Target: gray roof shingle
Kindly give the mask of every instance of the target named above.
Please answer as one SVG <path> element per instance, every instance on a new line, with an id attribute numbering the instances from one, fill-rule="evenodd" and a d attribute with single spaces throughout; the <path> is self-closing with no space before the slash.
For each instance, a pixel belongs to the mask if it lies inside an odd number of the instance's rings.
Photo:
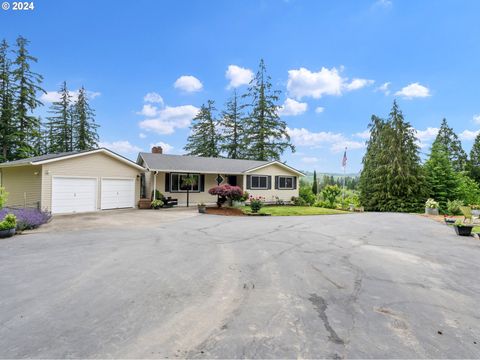
<path id="1" fill-rule="evenodd" d="M 28 164 L 46 160 L 72 155 L 79 153 L 79 151 L 71 151 L 73 152 L 68 152 L 49 154 L 17 160 L 5 162 L 0 164 L 1 165 L 7 165 L 11 166 L 16 165 L 28 165 Z"/>
<path id="2" fill-rule="evenodd" d="M 219 158 L 176 155 L 164 154 L 144 153 L 140 153 L 138 157 L 143 159 L 145 166 L 151 170 L 166 171 L 175 171 L 196 172 L 211 173 L 234 174 L 239 174 L 251 169 L 270 163 L 270 161 L 266 161 L 246 160 Z"/>

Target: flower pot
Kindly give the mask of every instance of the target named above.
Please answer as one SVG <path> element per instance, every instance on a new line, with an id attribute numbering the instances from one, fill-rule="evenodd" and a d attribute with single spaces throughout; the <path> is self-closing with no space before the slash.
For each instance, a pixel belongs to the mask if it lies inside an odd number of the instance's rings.
<path id="1" fill-rule="evenodd" d="M 432 215 L 439 215 L 439 211 L 438 208 L 425 208 L 425 214 Z"/>
<path id="2" fill-rule="evenodd" d="M 480 217 L 480 210 L 471 210 L 472 215 L 476 217 Z"/>
<path id="3" fill-rule="evenodd" d="M 454 225 L 455 231 L 459 236 L 470 236 L 473 228 L 473 225 L 461 225 L 463 226 Z"/>
<path id="4" fill-rule="evenodd" d="M 15 228 L 11 228 L 13 229 L 0 230 L 0 238 L 5 238 L 13 236 L 16 232 L 16 230 Z"/>
<path id="5" fill-rule="evenodd" d="M 446 224 L 454 224 L 456 222 L 456 218 L 451 218 L 445 217 L 444 220 Z"/>
<path id="6" fill-rule="evenodd" d="M 198 206 L 198 212 L 201 213 L 206 213 L 206 206 Z"/>
<path id="7" fill-rule="evenodd" d="M 232 203 L 232 206 L 236 208 L 238 208 L 244 206 L 245 206 L 245 202 L 243 201 L 238 201 L 234 200 Z"/>

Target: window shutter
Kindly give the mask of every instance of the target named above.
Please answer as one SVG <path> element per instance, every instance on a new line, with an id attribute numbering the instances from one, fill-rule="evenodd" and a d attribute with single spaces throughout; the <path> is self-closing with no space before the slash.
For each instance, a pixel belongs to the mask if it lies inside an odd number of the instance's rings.
<path id="1" fill-rule="evenodd" d="M 205 185 L 205 176 L 206 175 L 202 174 L 200 176 L 200 192 L 204 192 L 205 190 L 204 183 Z"/>
<path id="2" fill-rule="evenodd" d="M 272 176 L 267 176 L 267 189 L 269 189 L 270 191 L 271 187 L 272 183 L 271 185 Z"/>
<path id="3" fill-rule="evenodd" d="M 251 181 L 251 175 L 247 175 L 246 179 L 247 181 L 246 188 L 248 189 L 252 188 L 250 187 Z"/>
<path id="4" fill-rule="evenodd" d="M 295 175 L 293 178 L 293 189 L 296 189 L 297 187 L 297 178 Z"/>
<path id="5" fill-rule="evenodd" d="M 278 189 L 279 187 L 279 176 L 275 176 L 275 189 Z"/>
<path id="6" fill-rule="evenodd" d="M 170 173 L 165 173 L 165 192 L 170 192 Z"/>

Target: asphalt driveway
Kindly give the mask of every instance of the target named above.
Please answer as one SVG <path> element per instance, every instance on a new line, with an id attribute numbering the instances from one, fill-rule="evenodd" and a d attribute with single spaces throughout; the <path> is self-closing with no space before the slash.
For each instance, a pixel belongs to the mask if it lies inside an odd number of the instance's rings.
<path id="1" fill-rule="evenodd" d="M 158 358 L 162 357 L 229 358 L 474 358 L 480 357 L 480 243 L 478 239 L 458 237 L 446 226 L 418 216 L 399 214 L 353 214 L 344 215 L 301 217 L 223 217 L 212 215 L 190 216 L 147 226 L 131 225 L 76 230 L 53 227 L 50 232 L 33 233 L 0 241 L 0 357 L 71 358 Z"/>

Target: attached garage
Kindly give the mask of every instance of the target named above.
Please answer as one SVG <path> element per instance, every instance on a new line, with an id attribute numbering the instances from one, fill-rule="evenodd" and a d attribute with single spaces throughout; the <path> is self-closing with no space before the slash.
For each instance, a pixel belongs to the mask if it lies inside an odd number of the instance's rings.
<path id="1" fill-rule="evenodd" d="M 107 149 L 102 148 L 90 151 L 58 154 L 52 154 L 0 164 L 1 184 L 10 194 L 7 206 L 24 207 L 38 207 L 56 214 L 88 212 L 107 209 L 132 208 L 136 206 L 140 197 L 140 174 L 146 171 L 143 167 Z"/>

